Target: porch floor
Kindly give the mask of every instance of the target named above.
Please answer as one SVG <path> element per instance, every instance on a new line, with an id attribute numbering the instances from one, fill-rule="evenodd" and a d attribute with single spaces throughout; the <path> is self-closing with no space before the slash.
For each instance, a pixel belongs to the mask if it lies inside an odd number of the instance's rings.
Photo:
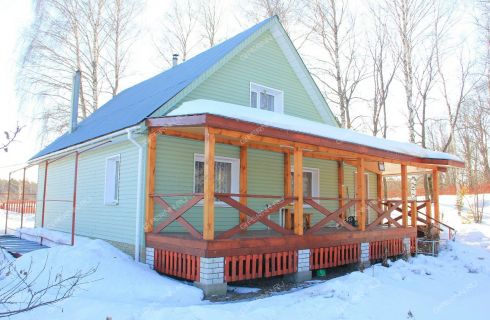
<path id="1" fill-rule="evenodd" d="M 248 230 L 234 235 L 233 237 L 225 239 L 218 239 L 220 232 L 215 233 L 215 240 L 209 240 L 197 239 L 188 233 L 146 233 L 146 242 L 148 247 L 168 250 L 195 255 L 203 257 L 215 257 L 248 254 L 256 254 L 269 252 L 319 248 L 354 243 L 358 243 L 391 239 L 416 237 L 417 229 L 412 227 L 402 228 L 382 226 L 378 226 L 372 229 L 364 231 L 350 231 L 344 228 L 322 228 L 314 233 L 310 234 L 307 233 L 302 236 L 296 235 L 282 235 L 272 230 Z"/>

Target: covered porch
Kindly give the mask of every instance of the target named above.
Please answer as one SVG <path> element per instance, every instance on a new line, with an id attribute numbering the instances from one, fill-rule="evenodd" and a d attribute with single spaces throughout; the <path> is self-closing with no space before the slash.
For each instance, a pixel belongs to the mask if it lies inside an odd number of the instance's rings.
<path id="1" fill-rule="evenodd" d="M 145 225 L 147 253 L 157 271 L 202 283 L 203 261 L 223 261 L 223 282 L 303 272 L 352 263 L 361 263 L 414 252 L 418 225 L 434 224 L 439 229 L 438 173 L 446 171 L 448 166 L 462 166 L 458 161 L 427 158 L 315 135 L 214 114 L 192 114 L 148 119 L 147 191 Z M 202 147 L 202 165 L 194 164 L 194 189 L 179 187 L 174 193 L 171 185 L 165 184 L 163 189 L 171 192 L 157 192 L 159 163 L 157 158 L 158 142 L 164 136 L 186 148 L 185 141 L 194 141 Z M 224 188 L 227 184 L 216 178 L 216 170 L 223 170 L 216 163 L 220 158 L 216 153 L 217 145 L 233 146 L 239 155 L 238 190 L 232 187 Z M 431 174 L 433 178 L 433 199 L 420 201 L 409 199 L 408 176 L 412 174 Z M 281 183 L 280 194 L 269 192 L 254 193 L 250 190 L 269 190 L 257 186 L 258 176 L 250 173 L 258 166 L 271 170 L 282 170 L 281 177 L 273 180 L 275 184 Z M 384 175 L 400 175 L 401 198 L 385 199 L 383 179 Z M 259 158 L 250 155 L 257 150 L 275 155 L 274 160 L 257 163 Z M 328 165 L 330 169 L 321 169 L 316 179 L 311 165 L 305 166 L 308 161 Z M 323 180 L 328 180 L 324 192 L 315 192 L 315 183 L 322 187 Z M 162 151 L 168 154 L 176 151 L 169 147 Z M 202 185 L 196 182 L 201 173 L 202 169 Z M 346 178 L 353 178 L 349 190 Z M 197 224 L 196 215 L 202 220 Z"/>

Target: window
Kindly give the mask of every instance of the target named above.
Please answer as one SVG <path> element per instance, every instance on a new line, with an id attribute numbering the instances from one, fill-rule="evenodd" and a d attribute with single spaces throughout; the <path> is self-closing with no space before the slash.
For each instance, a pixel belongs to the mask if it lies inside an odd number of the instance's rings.
<path id="1" fill-rule="evenodd" d="M 303 168 L 303 193 L 304 197 L 319 197 L 319 169 L 315 168 Z M 291 170 L 291 178 L 292 188 L 294 191 L 294 179 L 293 170 Z"/>
<path id="2" fill-rule="evenodd" d="M 239 187 L 239 159 L 220 157 L 215 157 L 215 193 L 238 193 Z M 204 193 L 204 156 L 201 154 L 195 154 L 194 159 L 194 193 Z"/>
<path id="3" fill-rule="evenodd" d="M 253 83 L 250 83 L 250 106 L 253 108 L 258 108 L 264 110 L 282 113 L 283 111 L 283 92 L 279 90 L 267 87 Z"/>
<path id="4" fill-rule="evenodd" d="M 120 155 L 116 155 L 106 159 L 105 181 L 104 203 L 107 205 L 115 205 L 118 203 L 119 189 L 119 183 L 120 161 Z"/>

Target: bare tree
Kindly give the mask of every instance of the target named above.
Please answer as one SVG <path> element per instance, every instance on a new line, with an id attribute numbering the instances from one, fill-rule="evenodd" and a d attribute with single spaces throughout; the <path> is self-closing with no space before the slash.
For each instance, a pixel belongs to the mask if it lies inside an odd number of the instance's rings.
<path id="1" fill-rule="evenodd" d="M 393 46 L 392 40 L 381 8 L 371 6 L 370 13 L 374 22 L 374 35 L 373 39 L 368 39 L 368 47 L 371 63 L 372 72 L 370 76 L 373 84 L 373 96 L 371 104 L 371 123 L 370 127 L 372 135 L 376 136 L 380 134 L 383 138 L 387 137 L 388 124 L 387 107 L 386 103 L 388 98 L 390 88 L 398 68 L 400 59 L 398 54 Z"/>
<path id="2" fill-rule="evenodd" d="M 22 56 L 22 63 L 19 69 L 19 85 L 21 90 L 37 99 L 39 118 L 45 121 L 46 134 L 64 132 L 67 127 L 70 115 L 70 95 L 73 71 L 81 69 L 82 77 L 80 88 L 80 111 L 79 118 L 84 119 L 99 107 L 103 93 L 108 92 L 113 96 L 119 91 L 120 81 L 124 75 L 127 62 L 127 53 L 132 45 L 128 38 L 131 30 L 136 28 L 131 24 L 136 14 L 128 0 L 95 0 L 91 1 L 77 0 L 41 0 L 36 3 L 34 21 L 27 35 L 26 49 Z"/>
<path id="3" fill-rule="evenodd" d="M 21 127 L 17 124 L 15 129 L 10 131 L 4 131 L 5 140 L 4 141 L 0 143 L 0 149 L 5 150 L 3 151 L 7 152 L 9 151 L 9 147 L 16 139 L 18 135 L 22 129 L 22 127 Z"/>
<path id="4" fill-rule="evenodd" d="M 198 25 L 198 17 L 196 4 L 188 0 L 186 1 L 174 1 L 171 9 L 165 16 L 163 27 L 163 37 L 159 44 L 155 45 L 161 57 L 170 65 L 173 54 L 178 54 L 185 61 L 193 54 L 193 50 L 197 48 L 200 43 L 200 37 L 196 37 L 195 32 Z"/>
<path id="5" fill-rule="evenodd" d="M 18 269 L 12 261 L 4 264 L 0 267 L 0 274 L 2 278 L 0 293 L 0 317 L 9 317 L 35 309 L 44 306 L 54 304 L 67 299 L 71 297 L 76 290 L 80 289 L 81 285 L 88 283 L 87 278 L 96 272 L 97 267 L 93 267 L 86 271 L 79 270 L 68 276 L 63 275 L 61 272 L 53 273 L 53 270 L 47 268 L 47 258 L 40 271 L 36 271 L 33 267 L 33 260 L 26 269 Z M 2 260 L 6 261 L 7 257 L 4 251 L 2 251 Z"/>
<path id="6" fill-rule="evenodd" d="M 213 47 L 219 40 L 219 35 L 222 24 L 221 18 L 222 14 L 222 9 L 218 3 L 214 0 L 210 0 L 208 1 L 202 1 L 200 7 L 200 24 L 202 31 L 202 37 L 207 43 L 208 47 Z"/>
<path id="7" fill-rule="evenodd" d="M 340 118 L 342 127 L 347 128 L 352 128 L 355 119 L 352 114 L 351 109 L 352 103 L 359 85 L 366 77 L 364 62 L 360 60 L 359 50 L 359 46 L 356 40 L 354 27 L 355 25 L 355 19 L 349 14 L 347 6 L 344 1 L 332 0 L 326 1 L 316 1 L 311 4 L 311 9 L 312 15 L 309 20 L 315 37 L 317 42 L 325 52 L 325 56 L 317 61 L 312 69 L 316 78 L 326 89 L 326 95 L 328 99 L 339 107 Z"/>
<path id="8" fill-rule="evenodd" d="M 414 57 L 417 47 L 424 39 L 431 19 L 427 19 L 431 13 L 433 8 L 433 0 L 386 0 L 385 5 L 388 15 L 398 32 L 399 44 L 401 55 L 403 76 L 402 80 L 405 92 L 406 104 L 408 115 L 409 140 L 412 144 L 416 142 L 416 107 L 414 103 L 413 84 L 414 86 Z"/>
<path id="9" fill-rule="evenodd" d="M 256 23 L 273 16 L 277 16 L 289 36 L 294 43 L 297 49 L 300 50 L 309 39 L 312 32 L 311 25 L 304 23 L 304 12 L 308 2 L 304 0 L 253 0 L 245 2 L 248 4 L 241 9 L 247 21 Z"/>

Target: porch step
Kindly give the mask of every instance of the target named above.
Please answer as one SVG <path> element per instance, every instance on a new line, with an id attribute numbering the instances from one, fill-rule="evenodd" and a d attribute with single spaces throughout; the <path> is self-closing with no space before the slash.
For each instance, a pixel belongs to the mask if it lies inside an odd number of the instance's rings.
<path id="1" fill-rule="evenodd" d="M 17 258 L 21 256 L 26 253 L 41 249 L 48 248 L 48 247 L 42 245 L 36 242 L 20 238 L 13 235 L 0 235 L 0 248 L 1 248 L 8 252 L 13 256 Z"/>

